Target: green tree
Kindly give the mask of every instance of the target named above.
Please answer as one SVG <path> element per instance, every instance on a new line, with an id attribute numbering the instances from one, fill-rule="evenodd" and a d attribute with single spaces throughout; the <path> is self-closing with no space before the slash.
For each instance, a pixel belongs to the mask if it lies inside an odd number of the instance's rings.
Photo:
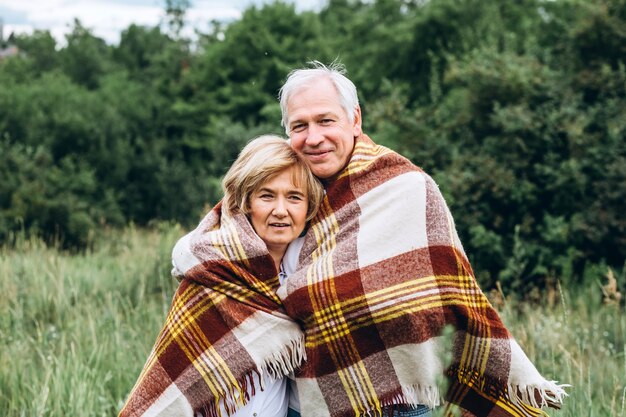
<path id="1" fill-rule="evenodd" d="M 95 37 L 90 30 L 84 27 L 78 19 L 75 19 L 72 31 L 66 35 L 67 44 L 59 53 L 59 61 L 64 72 L 76 83 L 90 89 L 94 89 L 98 87 L 100 77 L 111 70 L 111 50 L 102 39 Z"/>
<path id="2" fill-rule="evenodd" d="M 430 60 L 421 70 L 388 77 L 380 86 L 381 97 L 369 106 L 370 127 L 379 141 L 389 144 L 435 175 L 449 201 L 468 252 L 483 285 L 490 287 L 499 279 L 506 289 L 524 293 L 556 276 L 582 283 L 589 265 L 608 263 L 619 268 L 626 258 L 623 242 L 625 228 L 615 201 L 626 196 L 624 186 L 624 126 L 626 97 L 624 93 L 624 58 L 621 42 L 624 14 L 623 2 L 565 2 L 481 3 L 445 0 L 424 4 L 421 15 L 415 18 L 416 40 L 429 38 L 421 47 L 434 51 L 406 66 Z M 480 13 L 462 8 L 474 3 Z M 437 62 L 437 71 L 425 70 Z M 433 30 L 451 24 L 453 29 Z"/>
<path id="3" fill-rule="evenodd" d="M 182 29 L 183 29 L 185 23 L 184 20 L 187 9 L 191 6 L 191 2 L 188 0 L 165 0 L 165 10 L 167 18 L 167 23 L 171 34 L 174 38 L 178 38 Z"/>
<path id="4" fill-rule="evenodd" d="M 310 12 L 296 13 L 294 6 L 279 1 L 257 8 L 253 6 L 245 11 L 241 19 L 228 26 L 221 36 L 209 38 L 210 44 L 204 45 L 204 51 L 197 59 L 189 74 L 190 89 L 196 93 L 192 100 L 198 111 L 205 114 L 209 108 L 213 114 L 225 115 L 235 121 L 240 121 L 250 126 L 265 122 L 278 123 L 280 119 L 276 97 L 283 80 L 290 68 L 301 65 L 305 62 L 323 54 L 324 47 L 320 41 L 321 27 L 316 15 Z"/>
<path id="5" fill-rule="evenodd" d="M 591 282 L 593 273 L 606 265 L 621 268 L 626 257 L 626 224 L 620 209 L 626 197 L 626 49 L 626 4 L 625 0 L 487 2 L 476 0 L 331 0 L 318 12 L 297 12 L 294 5 L 280 1 L 248 8 L 238 21 L 217 23 L 195 43 L 184 37 L 184 16 L 190 1 L 167 1 L 168 28 L 128 26 L 117 46 L 108 46 L 77 21 L 61 50 L 47 31 L 13 37 L 23 54 L 0 61 L 0 174 L 0 241 L 22 227 L 78 245 L 85 244 L 94 228 L 131 221 L 144 225 L 155 219 L 173 219 L 193 225 L 205 204 L 213 204 L 221 197 L 220 178 L 245 143 L 260 133 L 282 133 L 277 93 L 288 72 L 312 59 L 343 62 L 359 90 L 366 132 L 416 162 L 435 177 L 450 204 L 466 249 L 482 284 L 487 288 L 499 280 L 505 289 L 522 294 L 559 276 L 573 283 Z"/>
<path id="6" fill-rule="evenodd" d="M 60 241 L 63 246 L 76 247 L 84 247 L 92 242 L 98 219 L 111 214 L 104 211 L 109 207 L 93 204 L 98 193 L 94 172 L 84 163 L 73 157 L 65 157 L 56 164 L 51 156 L 44 148 L 10 144 L 5 141 L 0 144 L 0 176 L 3 180 L 0 189 L 0 241 L 6 242 L 11 236 L 11 232 L 23 230 L 39 234 L 49 240 Z"/>
<path id="7" fill-rule="evenodd" d="M 162 52 L 172 41 L 166 34 L 162 33 L 159 27 L 145 27 L 131 24 L 127 29 L 123 30 L 120 37 L 120 41 L 118 46 L 113 48 L 112 55 L 114 60 L 124 68 L 134 77 L 141 79 L 149 78 L 152 79 L 161 74 L 159 74 L 154 67 L 159 56 Z"/>
<path id="8" fill-rule="evenodd" d="M 39 76 L 44 73 L 52 70 L 58 67 L 58 55 L 56 50 L 57 42 L 48 31 L 35 30 L 32 34 L 21 34 L 13 37 L 13 41 L 22 53 L 21 58 L 28 61 L 33 72 L 33 76 Z"/>

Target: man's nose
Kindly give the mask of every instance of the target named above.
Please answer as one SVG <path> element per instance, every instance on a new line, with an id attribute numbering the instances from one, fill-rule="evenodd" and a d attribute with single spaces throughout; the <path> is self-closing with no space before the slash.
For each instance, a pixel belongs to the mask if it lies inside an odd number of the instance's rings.
<path id="1" fill-rule="evenodd" d="M 308 128 L 306 143 L 309 146 L 313 147 L 317 146 L 323 142 L 324 138 L 321 128 L 315 124 L 311 123 Z"/>

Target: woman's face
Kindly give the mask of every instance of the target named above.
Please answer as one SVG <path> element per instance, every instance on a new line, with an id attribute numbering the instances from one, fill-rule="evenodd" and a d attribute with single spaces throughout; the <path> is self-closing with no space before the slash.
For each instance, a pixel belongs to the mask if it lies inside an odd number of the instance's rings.
<path id="1" fill-rule="evenodd" d="M 296 186 L 292 181 L 293 166 L 282 171 L 265 183 L 250 196 L 250 220 L 255 231 L 266 244 L 271 252 L 283 254 L 288 244 L 299 236 L 305 228 L 308 206 L 308 200 L 307 191 L 303 184 Z"/>

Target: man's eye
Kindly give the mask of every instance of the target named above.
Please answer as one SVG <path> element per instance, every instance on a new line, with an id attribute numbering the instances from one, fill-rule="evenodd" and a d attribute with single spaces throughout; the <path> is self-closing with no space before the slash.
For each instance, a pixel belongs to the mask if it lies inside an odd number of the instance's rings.
<path id="1" fill-rule="evenodd" d="M 306 125 L 304 124 L 295 124 L 297 125 L 293 125 L 291 129 L 294 132 L 300 132 L 304 130 Z"/>
<path id="2" fill-rule="evenodd" d="M 333 119 L 323 119 L 319 122 L 323 125 L 327 125 L 333 122 Z"/>

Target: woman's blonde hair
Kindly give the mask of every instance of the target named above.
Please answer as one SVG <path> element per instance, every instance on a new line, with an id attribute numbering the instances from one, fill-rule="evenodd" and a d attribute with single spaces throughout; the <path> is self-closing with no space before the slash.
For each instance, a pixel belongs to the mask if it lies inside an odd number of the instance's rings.
<path id="1" fill-rule="evenodd" d="M 252 140 L 242 149 L 238 157 L 223 178 L 222 183 L 224 194 L 222 206 L 225 211 L 231 215 L 240 212 L 247 215 L 250 211 L 250 198 L 252 194 L 267 182 L 287 168 L 294 167 L 292 180 L 295 185 L 306 189 L 308 202 L 307 221 L 311 220 L 316 214 L 319 206 L 324 196 L 324 191 L 319 181 L 312 173 L 306 164 L 296 153 L 284 138 L 273 135 L 263 135 Z"/>

